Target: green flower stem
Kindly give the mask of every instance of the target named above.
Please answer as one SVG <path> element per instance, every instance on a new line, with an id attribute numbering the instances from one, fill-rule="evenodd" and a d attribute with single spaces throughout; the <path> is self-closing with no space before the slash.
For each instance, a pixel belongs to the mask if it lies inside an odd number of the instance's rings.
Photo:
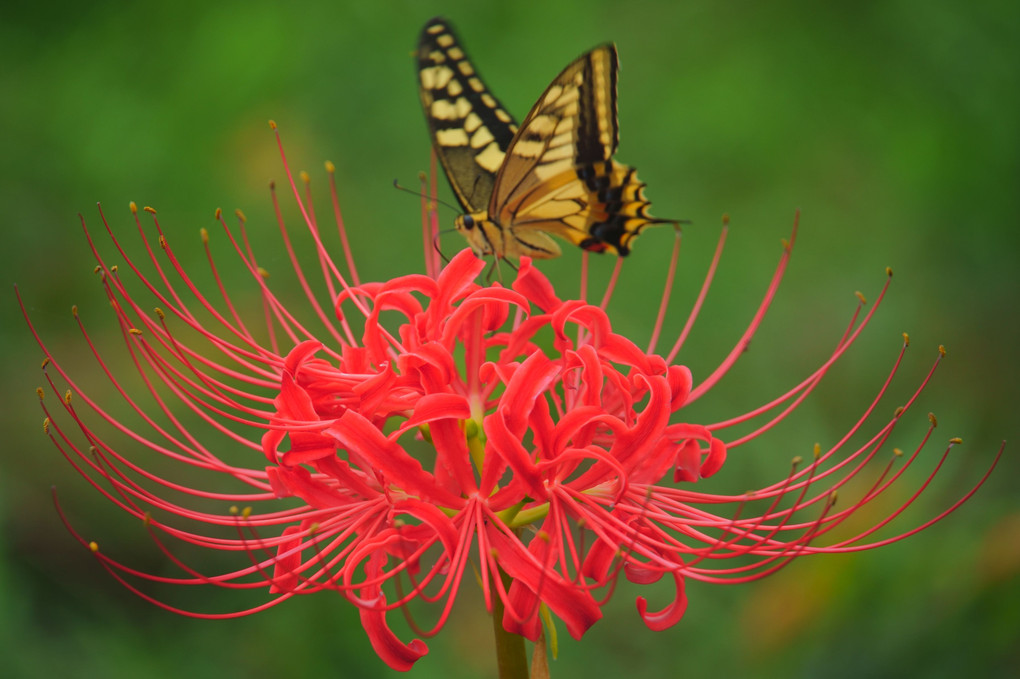
<path id="1" fill-rule="evenodd" d="M 492 613 L 498 668 L 499 679 L 529 679 L 528 661 L 523 637 L 506 631 L 503 626 L 504 605 L 497 593 L 493 590 Z M 500 571 L 504 586 L 508 591 L 512 581 L 509 576 Z"/>

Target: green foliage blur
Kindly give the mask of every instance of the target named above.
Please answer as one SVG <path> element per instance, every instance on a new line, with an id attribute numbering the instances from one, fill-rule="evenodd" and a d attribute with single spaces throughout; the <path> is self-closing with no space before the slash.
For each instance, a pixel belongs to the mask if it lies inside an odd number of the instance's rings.
<path id="1" fill-rule="evenodd" d="M 723 212 L 733 220 L 726 253 L 685 361 L 704 376 L 733 345 L 760 299 L 798 208 L 802 219 L 790 270 L 762 331 L 720 391 L 696 410 L 707 421 L 725 420 L 792 387 L 824 360 L 854 309 L 856 289 L 872 300 L 893 267 L 893 286 L 871 329 L 788 425 L 729 458 L 740 490 L 782 480 L 790 458 L 839 439 L 878 390 L 907 330 L 913 342 L 896 382 L 900 399 L 922 379 L 941 342 L 950 352 L 895 444 L 911 452 L 934 410 L 940 425 L 920 467 L 928 469 L 951 436 L 964 438 L 920 506 L 896 526 L 906 530 L 947 507 L 979 478 L 1003 438 L 1010 439 L 1003 462 L 984 489 L 947 521 L 903 543 L 861 554 L 803 559 L 765 581 L 728 588 L 690 581 L 687 618 L 666 633 L 646 631 L 633 608 L 637 589 L 622 585 L 604 618 L 578 643 L 562 634 L 552 676 L 937 677 L 1012 675 L 1020 665 L 1020 507 L 1016 492 L 1020 263 L 1020 3 L 905 0 L 851 3 L 777 2 L 389 2 L 177 2 L 164 3 L 22 3 L 0 11 L 0 130 L 0 205 L 7 283 L 0 338 L 4 358 L 0 497 L 0 674 L 11 677 L 373 677 L 394 675 L 373 654 L 351 606 L 329 594 L 301 598 L 254 616 L 220 623 L 187 619 L 150 606 L 117 584 L 64 530 L 52 505 L 51 484 L 76 525 L 126 562 L 150 571 L 171 572 L 148 536 L 78 478 L 42 433 L 37 397 L 40 355 L 21 318 L 10 284 L 18 285 L 31 315 L 64 363 L 99 381 L 69 310 L 72 303 L 116 362 L 116 333 L 76 214 L 101 232 L 97 200 L 122 239 L 134 242 L 128 201 L 153 206 L 185 265 L 201 273 L 205 266 L 198 228 L 215 230 L 214 209 L 244 209 L 254 242 L 272 242 L 263 265 L 284 268 L 266 182 L 285 179 L 267 119 L 278 121 L 292 166 L 309 170 L 324 221 L 328 208 L 323 160 L 335 162 L 341 202 L 362 278 L 373 280 L 422 269 L 418 200 L 393 190 L 393 179 L 414 187 L 430 156 L 411 57 L 420 27 L 434 14 L 450 18 L 489 85 L 519 119 L 567 61 L 599 42 L 615 40 L 620 52 L 621 161 L 638 166 L 657 215 L 689 220 L 669 333 L 677 333 L 714 249 Z M 494 677 L 488 622 L 469 577 L 453 619 L 414 671 L 421 677 Z M 672 236 L 663 228 L 641 236 L 611 312 L 618 328 L 645 339 L 658 302 Z M 184 607 L 229 611 L 232 599 L 219 590 L 168 594 Z M 578 254 L 573 252 L 546 267 L 566 295 L 575 290 Z M 447 254 L 462 247 L 453 233 L 442 240 Z M 669 593 L 650 594 L 655 608 Z M 612 262 L 596 261 L 596 277 Z"/>

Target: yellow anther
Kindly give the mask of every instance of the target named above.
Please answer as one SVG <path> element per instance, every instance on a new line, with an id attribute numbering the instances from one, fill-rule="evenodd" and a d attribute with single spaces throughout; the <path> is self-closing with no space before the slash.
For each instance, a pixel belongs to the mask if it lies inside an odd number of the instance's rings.
<path id="1" fill-rule="evenodd" d="M 310 183 L 310 177 L 307 171 L 301 170 L 299 173 L 299 177 L 303 183 L 307 185 Z"/>
<path id="2" fill-rule="evenodd" d="M 277 125 L 275 121 L 271 119 L 268 121 L 271 128 L 271 129 L 275 130 L 277 129 Z"/>
<path id="3" fill-rule="evenodd" d="M 164 311 L 160 308 L 155 306 L 154 310 L 155 314 L 162 320 L 166 319 L 165 318 L 165 314 Z"/>
<path id="4" fill-rule="evenodd" d="M 958 437 L 954 437 L 949 440 L 950 444 L 959 445 L 957 444 L 962 444 L 963 442 L 962 438 Z"/>
<path id="5" fill-rule="evenodd" d="M 855 291 L 855 295 L 859 300 L 861 304 L 867 304 L 866 298 L 864 296 L 860 291 Z"/>
<path id="6" fill-rule="evenodd" d="M 50 357 L 46 356 L 43 360 L 40 367 L 44 369 L 48 366 L 51 361 Z"/>
<path id="7" fill-rule="evenodd" d="M 246 223 L 247 220 L 245 215 L 242 211 L 241 209 L 236 209 L 234 213 L 235 215 L 241 222 Z"/>
<path id="8" fill-rule="evenodd" d="M 50 423 L 51 421 L 49 417 L 45 417 L 47 418 L 44 418 L 43 427 L 44 433 L 47 434 L 49 433 L 49 429 Z"/>
<path id="9" fill-rule="evenodd" d="M 149 206 L 144 206 L 143 210 L 149 213 L 155 215 L 157 211 L 153 208 Z"/>
<path id="10" fill-rule="evenodd" d="M 332 162 L 327 160 L 325 163 L 325 168 L 327 172 L 331 174 L 335 173 L 335 166 Z"/>
<path id="11" fill-rule="evenodd" d="M 44 400 L 45 392 L 41 387 L 36 387 L 36 392 L 40 400 Z"/>
<path id="12" fill-rule="evenodd" d="M 140 329 L 132 327 L 128 331 L 130 334 L 138 336 L 143 334 L 143 333 Z"/>
<path id="13" fill-rule="evenodd" d="M 910 342 L 909 336 L 908 333 L 904 332 L 902 334 L 905 346 L 909 346 Z"/>
<path id="14" fill-rule="evenodd" d="M 137 205 L 133 200 L 129 204 L 130 212 L 131 210 L 132 214 L 137 215 L 138 210 Z"/>
<path id="15" fill-rule="evenodd" d="M 928 417 L 929 421 L 932 427 L 936 427 L 937 425 L 937 420 L 934 414 L 929 412 Z"/>
<path id="16" fill-rule="evenodd" d="M 221 219 L 222 215 L 222 209 L 219 207 L 217 207 L 214 214 L 214 219 L 218 221 L 219 220 Z"/>
<path id="17" fill-rule="evenodd" d="M 99 547 L 98 543 L 94 541 L 90 541 L 88 545 L 90 551 L 94 553 L 98 553 L 99 551 Z"/>
<path id="18" fill-rule="evenodd" d="M 207 229 L 201 226 L 200 231 L 200 237 L 204 246 L 209 243 L 209 234 Z"/>
<path id="19" fill-rule="evenodd" d="M 938 352 L 939 350 L 940 356 L 941 357 L 945 357 L 945 356 L 947 352 L 944 346 L 945 345 L 939 345 Z"/>
<path id="20" fill-rule="evenodd" d="M 65 391 L 64 398 L 64 402 L 69 405 L 70 405 L 72 398 L 72 392 L 69 388 Z"/>
<path id="21" fill-rule="evenodd" d="M 269 272 L 264 268 L 260 266 L 256 268 L 258 273 L 263 279 L 268 279 L 270 276 Z"/>

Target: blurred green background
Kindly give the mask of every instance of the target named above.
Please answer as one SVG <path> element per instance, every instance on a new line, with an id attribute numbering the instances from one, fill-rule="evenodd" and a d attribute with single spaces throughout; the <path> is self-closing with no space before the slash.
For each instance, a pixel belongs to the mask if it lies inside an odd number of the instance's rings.
<path id="1" fill-rule="evenodd" d="M 911 449 L 933 409 L 941 422 L 924 467 L 952 435 L 964 438 L 921 507 L 898 525 L 905 530 L 949 504 L 979 478 L 1003 438 L 1012 441 L 996 474 L 975 498 L 944 523 L 901 544 L 857 555 L 803 559 L 768 580 L 734 588 L 690 583 L 686 620 L 665 633 L 648 632 L 633 611 L 634 588 L 622 587 L 604 618 L 579 644 L 565 638 L 552 676 L 945 677 L 1011 675 L 1020 664 L 1020 507 L 1016 492 L 1020 246 L 1020 4 L 906 1 L 849 3 L 777 2 L 397 2 L 211 3 L 180 0 L 169 4 L 25 3 L 0 9 L 0 123 L 6 135 L 0 159 L 0 194 L 8 285 L 18 283 L 32 316 L 67 362 L 92 375 L 68 307 L 80 303 L 97 335 L 114 335 L 76 214 L 98 227 L 96 201 L 130 242 L 129 200 L 156 207 L 180 257 L 200 271 L 204 265 L 197 229 L 212 226 L 215 207 L 245 209 L 255 239 L 270 242 L 263 263 L 280 265 L 266 181 L 284 177 L 266 119 L 278 121 L 293 166 L 309 169 L 323 199 L 322 160 L 335 161 L 346 223 L 364 279 L 421 270 L 418 201 L 392 189 L 393 178 L 412 186 L 429 157 L 411 57 L 421 25 L 436 13 L 450 17 L 488 84 L 519 119 L 567 61 L 599 42 L 613 40 L 620 50 L 621 160 L 639 167 L 657 215 L 690 219 L 669 332 L 677 332 L 710 257 L 724 211 L 734 224 L 716 284 L 684 359 L 702 376 L 726 354 L 759 300 L 798 207 L 802 225 L 788 277 L 759 337 L 728 380 L 692 412 L 708 422 L 730 417 L 790 387 L 822 361 L 853 309 L 855 289 L 873 299 L 889 265 L 897 272 L 890 295 L 869 333 L 789 425 L 754 446 L 735 450 L 725 471 L 740 490 L 782 479 L 789 458 L 836 439 L 855 421 L 898 351 L 900 331 L 911 332 L 912 346 L 897 384 L 902 395 L 919 382 L 941 342 L 950 352 L 896 444 Z M 36 393 L 39 357 L 9 289 L 2 307 L 4 449 L 0 458 L 0 652 L 6 677 L 370 677 L 394 675 L 373 655 L 352 608 L 329 595 L 306 597 L 246 619 L 214 623 L 177 617 L 146 604 L 116 584 L 62 528 L 50 500 L 51 483 L 87 534 L 114 540 L 122 560 L 159 570 L 162 558 L 144 536 L 75 476 L 42 434 Z M 414 672 L 423 677 L 493 676 L 488 627 L 470 594 Z M 642 236 L 611 312 L 618 328 L 646 337 L 672 237 L 663 229 Z M 578 256 L 573 252 L 546 267 L 563 291 L 573 290 Z M 443 242 L 447 252 L 461 247 L 453 235 Z"/>

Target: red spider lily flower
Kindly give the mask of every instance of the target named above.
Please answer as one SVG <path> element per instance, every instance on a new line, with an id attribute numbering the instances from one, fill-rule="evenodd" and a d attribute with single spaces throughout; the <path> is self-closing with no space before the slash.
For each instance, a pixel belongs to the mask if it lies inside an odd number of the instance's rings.
<path id="1" fill-rule="evenodd" d="M 280 210 L 276 212 L 284 243 L 313 315 L 325 328 L 318 335 L 272 290 L 248 240 L 243 215 L 236 231 L 216 215 L 262 303 L 262 330 L 244 318 L 210 256 L 219 302 L 202 292 L 183 269 L 151 208 L 156 248 L 132 205 L 147 262 L 129 256 L 99 211 L 121 261 L 109 264 L 84 229 L 142 391 L 132 393 L 112 371 L 75 312 L 82 334 L 110 383 L 142 423 L 130 426 L 74 379 L 39 337 L 48 389 L 39 389 L 49 437 L 71 464 L 106 498 L 143 523 L 155 544 L 182 571 L 178 577 L 147 573 L 122 563 L 68 527 L 110 573 L 132 591 L 166 609 L 203 618 L 234 618 L 322 589 L 337 592 L 356 605 L 373 648 L 391 668 L 407 671 L 428 649 L 420 637 L 405 643 L 389 628 L 388 613 L 422 600 L 439 608 L 435 624 L 414 633 L 427 638 L 443 627 L 465 578 L 478 581 L 501 630 L 536 641 L 554 613 L 577 639 L 597 620 L 620 575 L 639 585 L 672 577 L 676 595 L 657 611 L 639 596 L 637 610 L 647 627 L 660 631 L 680 621 L 686 607 L 685 581 L 746 582 L 774 572 L 801 555 L 860 551 L 903 539 L 945 517 L 975 492 L 999 459 L 967 494 L 935 517 L 890 537 L 871 538 L 922 493 L 958 439 L 950 440 L 926 480 L 867 528 L 847 530 L 847 520 L 879 498 L 901 491 L 901 478 L 929 443 L 935 420 L 910 454 L 895 453 L 877 474 L 869 463 L 880 455 L 942 358 L 942 352 L 914 394 L 857 445 L 848 442 L 864 431 L 901 362 L 907 341 L 874 399 L 846 436 L 776 481 L 744 495 L 720 495 L 696 491 L 698 482 L 722 470 L 732 449 L 752 443 L 796 409 L 860 335 L 883 300 L 889 281 L 866 314 L 862 304 L 822 365 L 793 388 L 760 407 L 715 423 L 689 422 L 683 408 L 708 393 L 741 355 L 758 328 L 783 276 L 794 241 L 786 245 L 762 303 L 733 349 L 713 372 L 698 382 L 676 358 L 700 309 L 722 251 L 725 229 L 693 312 L 669 353 L 655 353 L 679 252 L 678 236 L 650 348 L 642 348 L 614 330 L 605 306 L 559 297 L 550 281 L 524 257 L 510 284 L 477 282 L 486 264 L 464 249 L 443 267 L 430 250 L 436 217 L 422 200 L 427 275 L 409 274 L 378 283 L 361 283 L 352 265 L 329 164 L 331 194 L 349 273 L 342 273 L 323 243 L 310 199 L 284 164 L 333 309 L 321 305 L 294 249 Z M 224 613 L 179 610 L 147 593 L 144 582 L 265 591 L 262 604 Z M 175 541 L 239 555 L 236 569 L 206 574 L 174 554 Z M 165 462 L 212 475 L 223 490 L 208 490 L 169 475 Z M 836 504 L 837 493 L 862 474 L 871 478 L 866 491 Z M 122 276 L 125 270 L 159 306 L 152 314 Z M 43 397 L 48 390 L 62 396 L 60 418 Z M 742 436 L 726 436 L 738 424 L 751 430 Z"/>

